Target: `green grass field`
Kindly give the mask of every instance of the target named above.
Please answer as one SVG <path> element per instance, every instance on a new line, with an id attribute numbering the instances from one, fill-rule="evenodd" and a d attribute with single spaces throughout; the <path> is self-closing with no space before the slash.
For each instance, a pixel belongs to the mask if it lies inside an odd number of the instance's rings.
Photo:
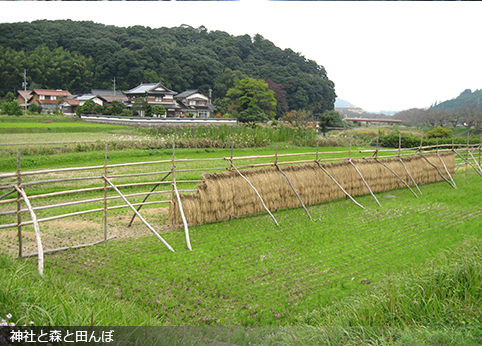
<path id="1" fill-rule="evenodd" d="M 372 289 L 388 274 L 395 274 L 424 262 L 455 244 L 463 242 L 467 237 L 480 236 L 480 218 L 482 211 L 478 198 L 482 190 L 479 176 L 472 175 L 467 178 L 459 177 L 457 191 L 444 182 L 421 187 L 425 196 L 417 199 L 406 189 L 389 192 L 397 198 L 388 199 L 378 196 L 384 205 L 380 209 L 368 195 L 357 199 L 367 207 L 365 211 L 345 199 L 308 208 L 315 221 L 310 222 L 302 209 L 275 212 L 281 227 L 276 227 L 268 216 L 264 215 L 190 228 L 192 252 L 186 249 L 183 231 L 164 233 L 164 237 L 177 252 L 171 253 L 153 236 L 142 237 L 135 240 L 116 241 L 86 249 L 46 256 L 46 271 L 66 282 L 82 281 L 92 289 L 104 288 L 104 293 L 119 300 L 133 302 L 156 319 L 160 325 L 226 325 L 230 321 L 235 325 L 291 325 L 304 321 L 303 315 L 351 295 Z M 26 262 L 33 268 L 37 260 L 31 259 Z"/>
<path id="2" fill-rule="evenodd" d="M 249 339 L 245 329 L 240 330 L 237 345 L 259 344 L 264 345 L 475 345 L 482 343 L 482 274 L 481 215 L 482 178 L 471 171 L 466 178 L 460 170 L 455 178 L 458 188 L 454 189 L 445 182 L 420 186 L 424 195 L 416 199 L 408 188 L 377 194 L 381 208 L 370 195 L 354 198 L 367 208 L 362 210 L 347 198 L 308 207 L 314 221 L 310 221 L 302 209 L 275 211 L 279 227 L 265 214 L 218 223 L 189 227 L 193 252 L 187 250 L 183 231 L 163 231 L 162 236 L 177 251 L 173 254 L 137 220 L 133 236 L 86 248 L 45 255 L 45 277 L 37 275 L 37 258 L 15 260 L 0 254 L 0 318 L 10 312 L 18 325 L 34 321 L 36 325 L 58 325 L 247 326 L 284 326 Z M 46 154 L 33 153 L 22 156 L 22 169 L 37 169 L 104 164 L 104 150 Z M 168 160 L 173 156 L 170 148 L 132 149 L 108 151 L 109 163 L 161 160 Z M 229 157 L 231 149 L 184 148 L 175 150 L 177 158 Z M 69 219 L 61 227 L 75 229 L 74 224 L 87 225 L 99 234 L 103 232 L 101 216 L 92 214 Z M 234 156 L 273 154 L 275 149 L 273 144 L 262 148 L 235 148 Z M 16 157 L 0 154 L 0 173 L 16 170 Z M 313 147 L 300 147 L 280 142 L 279 153 L 315 151 Z M 110 227 L 115 227 L 131 214 L 123 210 L 109 214 Z M 156 226 L 166 222 L 166 217 L 147 207 L 149 222 Z M 159 344 L 206 344 L 188 339 L 181 332 L 173 341 Z M 35 193 L 45 193 L 65 188 L 59 184 L 52 186 L 38 186 Z M 337 152 L 334 157 L 347 157 L 347 147 L 319 149 Z M 199 173 L 186 173 L 183 178 L 198 179 Z M 185 163 L 181 168 L 197 168 L 200 163 Z M 69 201 L 69 196 L 58 197 L 57 202 Z M 94 193 L 85 193 L 85 198 L 95 197 Z M 75 211 L 80 207 L 69 207 L 68 212 Z M 352 155 L 361 157 L 353 147 Z M 128 173 L 123 167 L 116 173 Z M 2 223 L 12 221 L 2 216 Z M 167 164 L 156 169 L 169 169 Z M 75 230 L 80 237 L 84 230 Z M 261 162 L 273 162 L 271 157 Z"/>

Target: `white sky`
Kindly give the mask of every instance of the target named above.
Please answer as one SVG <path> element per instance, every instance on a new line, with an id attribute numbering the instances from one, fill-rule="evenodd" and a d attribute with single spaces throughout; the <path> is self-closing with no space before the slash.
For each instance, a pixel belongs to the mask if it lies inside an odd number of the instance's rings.
<path id="1" fill-rule="evenodd" d="M 325 67 L 339 97 L 369 111 L 390 110 L 394 111 L 417 107 L 428 107 L 434 102 L 455 98 L 465 89 L 482 89 L 482 67 L 480 35 L 482 31 L 482 2 L 311 2 L 269 2 L 262 0 L 245 0 L 238 2 L 31 2 L 0 2 L 0 22 L 14 22 L 53 19 L 91 20 L 95 22 L 119 26 L 140 25 L 154 27 L 173 27 L 186 24 L 196 27 L 203 25 L 209 30 L 223 30 L 234 36 L 246 34 L 253 36 L 258 33 L 282 49 L 289 48 Z"/>

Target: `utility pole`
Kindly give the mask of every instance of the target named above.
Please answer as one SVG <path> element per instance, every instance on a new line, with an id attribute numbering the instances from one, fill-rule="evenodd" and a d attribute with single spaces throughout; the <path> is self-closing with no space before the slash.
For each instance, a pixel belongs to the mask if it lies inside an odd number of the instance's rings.
<path id="1" fill-rule="evenodd" d="M 25 116 L 27 113 L 27 88 L 26 75 L 26 71 L 24 68 L 24 75 L 23 73 L 24 80 L 23 84 L 24 88 L 24 102 L 25 100 L 24 107 Z"/>
<path id="2" fill-rule="evenodd" d="M 116 79 L 114 76 L 113 82 L 114 92 L 114 96 L 116 96 Z"/>

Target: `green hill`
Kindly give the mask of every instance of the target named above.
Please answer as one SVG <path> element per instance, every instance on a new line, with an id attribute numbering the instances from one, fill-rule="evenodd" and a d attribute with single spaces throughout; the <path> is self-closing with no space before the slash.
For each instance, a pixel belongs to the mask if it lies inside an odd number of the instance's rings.
<path id="1" fill-rule="evenodd" d="M 203 26 L 196 28 L 186 25 L 173 28 L 155 28 L 136 26 L 125 28 L 104 25 L 88 21 L 59 20 L 55 21 L 40 20 L 32 22 L 0 24 L 0 98 L 10 91 L 22 88 L 22 75 L 25 68 L 29 88 L 67 89 L 73 94 L 89 92 L 91 88 L 110 89 L 115 77 L 118 90 L 127 90 L 143 82 L 161 82 L 177 92 L 197 88 L 207 95 L 211 87 L 214 104 L 225 96 L 226 91 L 233 86 L 235 79 L 248 77 L 268 80 L 272 89 L 278 91 L 278 102 L 286 102 L 286 109 L 308 109 L 318 112 L 333 109 L 336 96 L 333 82 L 329 79 L 323 66 L 289 49 L 282 50 L 258 34 L 253 37 L 248 35 L 234 36 L 222 31 L 210 31 Z"/>
<path id="2" fill-rule="evenodd" d="M 473 93 L 470 89 L 466 89 L 456 98 L 442 102 L 433 106 L 432 108 L 439 109 L 447 111 L 453 111 L 460 107 L 465 106 L 471 104 L 480 104 L 482 101 L 482 89 L 476 90 Z"/>

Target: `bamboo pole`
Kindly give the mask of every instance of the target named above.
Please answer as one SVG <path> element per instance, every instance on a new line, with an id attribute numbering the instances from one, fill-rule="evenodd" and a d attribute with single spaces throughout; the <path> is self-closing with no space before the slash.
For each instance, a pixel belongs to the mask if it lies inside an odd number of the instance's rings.
<path id="1" fill-rule="evenodd" d="M 471 156 L 475 163 L 478 168 L 478 169 L 482 174 L 482 169 L 480 165 L 477 161 L 475 157 L 473 156 L 472 152 L 469 152 L 470 156 Z M 477 169 L 476 170 L 477 172 Z"/>
<path id="2" fill-rule="evenodd" d="M 71 250 L 87 247 L 93 246 L 99 244 L 103 242 L 105 242 L 105 240 L 101 240 L 96 242 L 87 244 L 77 245 L 78 246 L 65 247 L 49 250 L 44 251 L 43 254 L 48 254 L 62 251 Z M 23 255 L 22 258 L 26 258 L 38 256 L 40 254 L 38 253 L 33 253 L 31 254 Z M 117 238 L 117 236 L 112 236 L 107 239 L 107 240 L 111 240 Z"/>
<path id="3" fill-rule="evenodd" d="M 162 178 L 160 182 L 159 182 L 153 187 L 149 193 L 144 199 L 142 203 L 144 203 L 154 191 L 157 187 L 161 185 L 161 183 L 172 173 L 170 172 L 169 172 Z M 130 228 L 136 216 L 136 214 L 134 214 L 131 219 L 128 225 Z M 142 204 L 138 207 L 137 211 L 140 211 L 141 207 L 142 209 Z"/>
<path id="4" fill-rule="evenodd" d="M 454 151 L 456 155 L 457 154 L 462 160 L 462 162 L 458 165 L 457 169 L 458 168 L 467 161 L 466 160 L 466 159 L 460 155 L 457 151 Z M 478 174 L 482 176 L 482 172 L 479 172 L 476 168 L 476 166 L 475 168 L 469 160 L 468 163 L 469 164 L 470 164 Z"/>
<path id="5" fill-rule="evenodd" d="M 265 204 L 261 196 L 257 190 L 245 176 L 232 164 L 232 168 L 246 181 L 255 192 L 256 193 L 264 208 L 268 213 L 271 217 L 277 226 L 279 226 L 278 222 L 269 210 Z"/>
<path id="6" fill-rule="evenodd" d="M 72 194 L 84 192 L 88 192 L 101 190 L 105 189 L 102 187 L 95 187 L 91 188 L 88 188 L 62 191 L 44 194 L 29 196 L 30 200 L 48 197 L 54 197 L 63 195 L 68 194 Z M 118 188 L 123 187 L 128 187 L 149 185 L 158 184 L 171 184 L 171 182 L 145 182 L 141 183 L 121 184 L 117 185 Z M 204 180 L 177 180 L 177 183 L 199 183 Z M 7 200 L 0 201 L 0 204 L 4 204 L 14 202 L 17 200 L 15 199 L 9 199 Z M 8 194 L 15 192 L 17 190 L 14 190 Z M 109 186 L 106 188 L 111 189 L 111 187 Z M 114 197 L 117 198 L 119 197 Z"/>
<path id="7" fill-rule="evenodd" d="M 467 132 L 467 149 L 465 165 L 465 177 L 469 176 L 468 175 L 468 159 L 469 143 L 469 132 Z"/>
<path id="8" fill-rule="evenodd" d="M 281 169 L 278 165 L 277 163 L 276 166 L 280 172 L 287 180 L 294 193 L 295 193 L 301 204 L 304 209 L 310 220 L 310 221 L 314 221 L 313 220 L 310 214 L 302 200 L 298 193 L 292 184 L 289 178 Z"/>
<path id="9" fill-rule="evenodd" d="M 439 168 L 428 160 L 422 152 L 420 152 L 419 155 L 421 155 L 426 161 L 428 163 L 436 169 L 441 177 L 450 185 L 454 188 L 456 188 L 457 187 L 453 186 L 451 182 L 444 177 Z"/>
<path id="10" fill-rule="evenodd" d="M 16 186 L 16 190 L 21 194 L 26 205 L 29 210 L 32 220 L 34 227 L 35 232 L 38 251 L 38 270 L 40 275 L 42 276 L 43 274 L 43 260 L 44 262 L 43 253 L 43 249 L 41 241 L 39 226 L 37 220 L 35 213 L 32 209 L 31 205 L 25 193 L 22 188 Z M 18 257 L 21 257 L 20 253 Z"/>
<path id="11" fill-rule="evenodd" d="M 348 197 L 357 205 L 363 209 L 366 209 L 354 199 L 336 180 L 319 162 L 320 161 L 316 161 L 316 162 L 321 169 L 332 179 L 335 183 L 345 194 Z"/>
<path id="12" fill-rule="evenodd" d="M 399 159 L 405 169 L 405 170 L 409 176 L 416 187 L 420 194 L 420 195 L 424 195 L 423 194 L 415 180 L 408 170 L 408 169 L 403 161 L 401 157 L 399 157 Z"/>
<path id="13" fill-rule="evenodd" d="M 386 168 L 400 180 L 403 184 L 407 186 L 414 195 L 417 199 L 418 197 L 418 196 L 404 180 L 395 172 L 389 167 L 385 164 L 377 159 L 375 161 L 381 164 Z"/>
<path id="14" fill-rule="evenodd" d="M 65 214 L 39 219 L 36 219 L 38 223 L 46 222 L 55 220 L 74 216 L 78 216 L 92 213 L 101 212 L 105 209 L 101 208 L 96 208 L 98 209 L 93 209 L 77 212 Z M 16 223 L 8 224 L 0 225 L 0 229 L 15 228 L 19 225 Z M 145 202 L 144 205 L 148 205 L 166 203 L 170 203 L 172 200 L 164 200 L 162 201 Z M 130 208 L 130 205 L 121 205 L 108 207 L 108 210 L 112 210 L 124 208 Z M 31 221 L 25 221 L 20 225 L 31 225 L 34 223 Z M 141 203 L 132 203 L 131 206 L 139 206 Z M 183 190 L 179 190 L 180 192 Z"/>
<path id="15" fill-rule="evenodd" d="M 22 229 L 21 208 L 21 199 L 22 195 L 18 190 L 16 187 L 15 190 L 17 190 L 17 217 L 18 231 L 19 253 L 19 257 L 23 256 L 22 255 Z M 17 154 L 17 181 L 18 187 L 22 187 L 21 170 L 21 155 L 19 151 Z"/>
<path id="16" fill-rule="evenodd" d="M 380 207 L 382 206 L 377 198 L 371 189 L 369 185 L 366 181 L 361 173 L 357 167 L 352 161 L 351 158 L 348 160 L 355 169 L 361 178 L 365 185 L 368 189 L 370 193 Z"/>
<path id="17" fill-rule="evenodd" d="M 157 237 L 170 251 L 175 252 L 169 244 L 157 233 L 137 211 L 134 207 L 112 183 L 105 177 L 103 177 L 107 182 L 122 198 L 137 215 L 139 218 L 148 228 Z"/>
<path id="18" fill-rule="evenodd" d="M 186 244 L 189 250 L 192 251 L 192 247 L 190 241 L 189 231 L 187 223 L 182 206 L 182 204 L 178 190 L 176 185 L 175 174 L 175 143 L 173 140 L 173 144 L 172 173 L 172 178 L 173 176 L 172 183 L 174 192 L 176 196 L 180 213 L 184 228 L 185 234 Z"/>
<path id="19" fill-rule="evenodd" d="M 104 179 L 104 240 L 106 244 L 107 242 L 107 206 L 107 183 Z M 107 142 L 105 145 L 104 165 L 104 175 L 106 176 L 108 175 L 107 168 Z"/>
<path id="20" fill-rule="evenodd" d="M 448 175 L 451 181 L 453 186 L 456 188 L 456 184 L 453 179 L 452 176 L 448 170 L 446 165 L 442 158 L 439 154 L 437 150 L 437 155 L 440 160 L 442 163 L 446 172 Z"/>
<path id="21" fill-rule="evenodd" d="M 6 197 L 15 192 L 17 191 L 14 189 L 9 192 L 5 194 L 0 197 L 0 200 Z"/>
<path id="22" fill-rule="evenodd" d="M 184 213 L 180 197 L 179 193 L 176 186 L 176 183 L 174 182 L 173 186 L 176 195 L 179 208 L 184 227 L 186 242 L 186 244 L 189 250 L 192 251 L 192 249 L 190 241 L 189 231 L 186 219 Z"/>

